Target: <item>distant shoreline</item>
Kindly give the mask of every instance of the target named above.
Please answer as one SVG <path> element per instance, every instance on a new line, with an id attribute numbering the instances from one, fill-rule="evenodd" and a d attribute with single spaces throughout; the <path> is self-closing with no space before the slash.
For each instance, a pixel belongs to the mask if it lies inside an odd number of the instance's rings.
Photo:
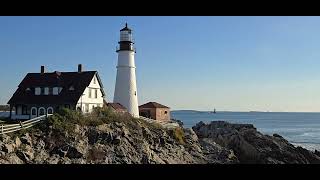
<path id="1" fill-rule="evenodd" d="M 215 111 L 218 113 L 226 113 L 224 112 L 233 113 L 320 113 L 320 112 L 298 112 L 282 111 Z M 213 111 L 208 111 L 192 110 L 173 110 L 170 112 L 187 112 L 202 113 L 208 113 Z"/>

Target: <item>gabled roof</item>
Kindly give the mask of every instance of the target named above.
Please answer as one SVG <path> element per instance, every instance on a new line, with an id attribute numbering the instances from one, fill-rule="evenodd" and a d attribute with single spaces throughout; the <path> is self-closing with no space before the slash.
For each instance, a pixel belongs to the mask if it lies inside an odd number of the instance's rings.
<path id="1" fill-rule="evenodd" d="M 163 105 L 156 102 L 149 102 L 145 104 L 139 106 L 139 108 L 170 108 L 168 107 Z"/>
<path id="2" fill-rule="evenodd" d="M 112 108 L 116 110 L 126 110 L 126 108 L 122 105 L 119 103 L 107 103 L 107 106 Z"/>
<path id="3" fill-rule="evenodd" d="M 101 87 L 101 91 L 104 97 L 105 95 L 102 83 L 97 72 L 98 71 L 83 71 L 81 72 L 65 72 L 39 73 L 28 73 L 19 85 L 16 91 L 8 102 L 8 104 L 52 104 L 75 103 L 78 101 L 85 89 L 90 83 L 95 74 Z M 59 95 L 34 95 L 34 87 L 61 87 L 63 88 Z M 73 86 L 75 90 L 71 91 L 69 90 L 70 86 Z M 31 91 L 26 91 L 27 87 L 31 89 Z"/>

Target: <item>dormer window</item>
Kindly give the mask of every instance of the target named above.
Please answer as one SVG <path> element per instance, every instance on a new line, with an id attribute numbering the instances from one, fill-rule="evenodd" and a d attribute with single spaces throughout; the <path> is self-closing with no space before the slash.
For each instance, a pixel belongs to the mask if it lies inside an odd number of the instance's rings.
<path id="1" fill-rule="evenodd" d="M 63 88 L 61 87 L 53 87 L 53 88 L 52 92 L 53 90 L 53 95 L 57 95 L 61 92 Z"/>
<path id="2" fill-rule="evenodd" d="M 74 91 L 76 89 L 72 86 L 70 86 L 69 90 L 72 91 Z"/>
<path id="3" fill-rule="evenodd" d="M 53 87 L 53 95 L 58 95 L 59 94 L 59 90 L 58 87 Z"/>
<path id="4" fill-rule="evenodd" d="M 44 95 L 49 95 L 49 87 L 45 87 L 44 90 Z"/>
<path id="5" fill-rule="evenodd" d="M 35 95 L 40 95 L 41 93 L 41 88 L 40 87 L 36 87 L 35 90 Z"/>

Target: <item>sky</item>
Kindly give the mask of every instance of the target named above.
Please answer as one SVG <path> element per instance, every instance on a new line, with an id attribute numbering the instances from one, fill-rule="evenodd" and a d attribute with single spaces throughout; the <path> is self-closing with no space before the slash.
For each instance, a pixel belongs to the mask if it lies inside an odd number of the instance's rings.
<path id="1" fill-rule="evenodd" d="M 128 21 L 128 26 L 133 29 L 135 44 L 137 51 L 135 58 L 139 105 L 151 101 L 155 101 L 170 107 L 174 110 L 190 109 L 195 110 L 238 111 L 315 112 L 320 112 L 320 17 L 307 17 L 265 16 L 261 17 L 247 16 L 131 16 L 19 16 L 11 17 L 0 16 L 0 104 L 6 104 L 25 75 L 30 72 L 40 72 L 40 66 L 44 65 L 47 71 L 77 71 L 77 65 L 82 63 L 84 70 L 97 70 L 102 80 L 108 103 L 112 101 L 115 85 L 117 57 L 116 48 L 118 44 L 120 31 Z"/>

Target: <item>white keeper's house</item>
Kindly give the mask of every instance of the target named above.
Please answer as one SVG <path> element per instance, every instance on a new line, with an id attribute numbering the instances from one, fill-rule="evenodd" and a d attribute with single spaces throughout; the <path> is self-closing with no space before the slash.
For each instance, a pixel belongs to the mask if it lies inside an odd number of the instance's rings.
<path id="1" fill-rule="evenodd" d="M 45 72 L 45 67 L 41 65 L 41 69 L 40 73 L 28 73 L 24 78 L 11 98 L 8 102 L 10 106 L 10 119 L 28 119 L 48 114 L 52 114 L 60 108 L 62 107 L 79 110 L 85 113 L 91 112 L 94 107 L 103 107 L 105 94 L 102 83 L 97 71 L 83 71 L 81 63 L 78 66 L 78 71 L 72 72 Z M 14 107 L 15 112 L 12 111 Z"/>

